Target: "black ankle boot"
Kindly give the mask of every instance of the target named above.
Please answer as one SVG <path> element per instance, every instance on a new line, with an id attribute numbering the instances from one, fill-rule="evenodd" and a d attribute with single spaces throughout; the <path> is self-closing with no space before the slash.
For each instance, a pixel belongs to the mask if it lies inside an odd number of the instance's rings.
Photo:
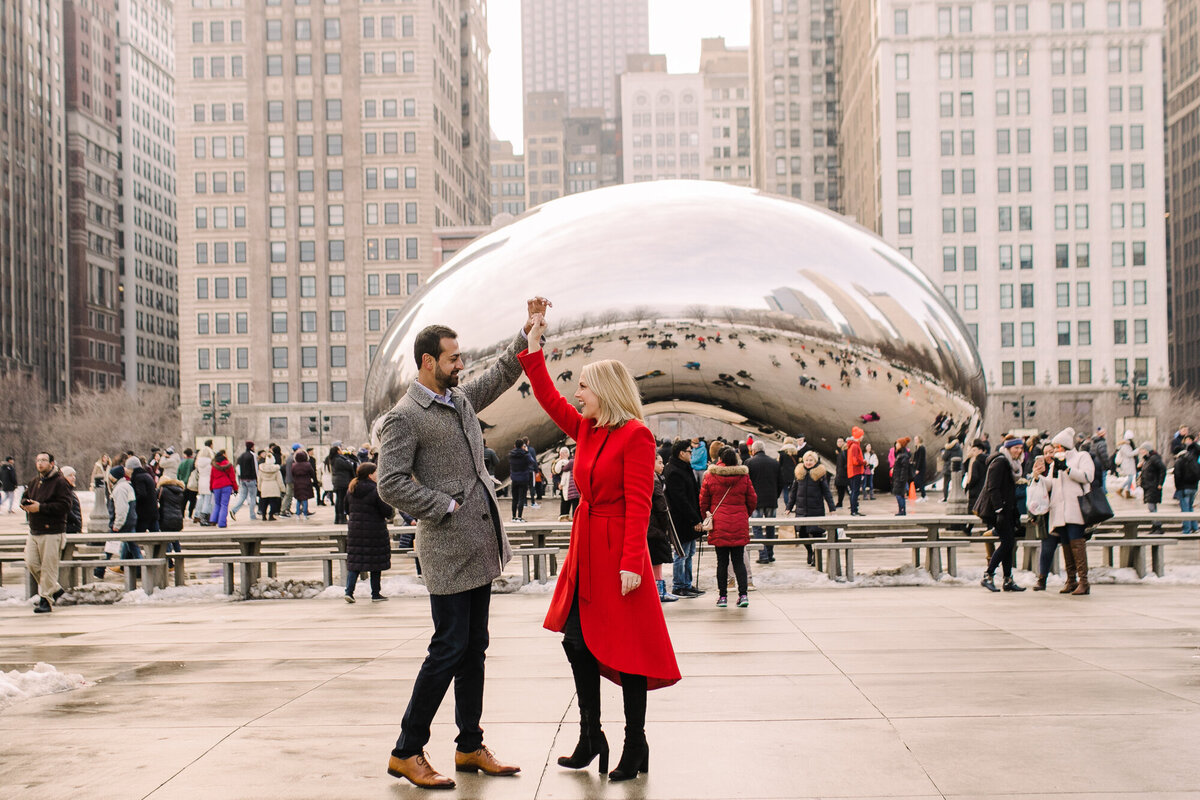
<path id="1" fill-rule="evenodd" d="M 636 778 L 639 773 L 648 772 L 648 745 L 645 735 L 645 725 L 647 690 L 647 680 L 645 676 L 621 673 L 626 726 L 623 751 L 617 767 L 609 775 L 610 781 L 624 781 Z"/>
<path id="2" fill-rule="evenodd" d="M 609 746 L 601 728 L 600 717 L 600 681 L 599 666 L 594 657 L 586 648 L 570 644 L 564 640 L 563 647 L 572 668 L 580 714 L 580 737 L 571 756 L 558 757 L 557 762 L 560 766 L 572 769 L 583 769 L 590 765 L 596 755 L 600 757 L 599 770 L 601 774 L 608 771 Z"/>
<path id="3" fill-rule="evenodd" d="M 990 574 L 985 574 L 980 585 L 992 592 L 999 592 L 1000 590 L 994 584 L 993 576 Z"/>
<path id="4" fill-rule="evenodd" d="M 1004 579 L 1003 587 L 1003 591 L 1008 592 L 1021 592 L 1025 591 L 1025 587 L 1022 587 L 1016 584 L 1014 579 L 1011 576 Z"/>

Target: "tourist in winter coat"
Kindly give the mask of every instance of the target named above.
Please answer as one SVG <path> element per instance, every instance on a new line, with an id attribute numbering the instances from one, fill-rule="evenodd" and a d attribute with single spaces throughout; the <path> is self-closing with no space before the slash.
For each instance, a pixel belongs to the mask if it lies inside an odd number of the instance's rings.
<path id="1" fill-rule="evenodd" d="M 916 491 L 919 496 L 918 502 L 924 502 L 926 498 L 927 466 L 927 451 L 921 436 L 917 435 L 913 439 L 914 448 L 912 452 L 912 459 L 913 479 L 916 485 Z"/>
<path id="2" fill-rule="evenodd" d="M 944 447 L 940 454 L 942 465 L 943 493 L 943 502 L 947 502 L 952 474 L 952 466 L 955 459 L 961 459 L 963 455 L 962 449 L 957 439 L 951 439 Z"/>
<path id="3" fill-rule="evenodd" d="M 63 476 L 71 488 L 70 497 L 71 506 L 67 515 L 64 532 L 69 534 L 74 533 L 79 533 L 83 531 L 83 523 L 81 507 L 76 489 L 77 472 L 72 466 L 65 466 L 60 469 Z"/>
<path id="4" fill-rule="evenodd" d="M 912 481 L 911 460 L 907 447 L 910 441 L 910 437 L 903 437 L 896 441 L 894 449 L 895 455 L 891 478 L 892 486 L 892 493 L 896 498 L 898 506 L 897 516 L 906 516 L 906 498 L 909 485 Z"/>
<path id="5" fill-rule="evenodd" d="M 836 507 L 841 509 L 849 486 L 847 457 L 848 458 L 846 439 L 839 437 L 836 444 L 834 486 L 837 492 L 837 500 Z"/>
<path id="6" fill-rule="evenodd" d="M 720 453 L 720 463 L 711 465 L 700 488 L 700 510 L 703 515 L 712 514 L 712 528 L 708 534 L 708 541 L 717 551 L 717 585 L 719 593 L 717 607 L 727 607 L 728 564 L 732 560 L 738 591 L 738 607 L 748 607 L 748 584 L 745 566 L 745 547 L 750 541 L 749 518 L 756 508 L 758 500 L 747 467 L 737 465 L 738 453 L 731 448 L 727 448 Z"/>
<path id="7" fill-rule="evenodd" d="M 790 488 L 790 502 L 787 509 L 797 517 L 824 517 L 826 506 L 831 514 L 836 509 L 829 486 L 830 476 L 825 467 L 821 465 L 816 452 L 811 450 L 804 454 L 801 463 L 794 471 L 794 480 Z M 812 526 L 795 526 L 797 537 L 806 538 L 824 535 L 824 529 Z M 808 564 L 813 565 L 815 561 L 814 552 L 810 543 L 806 545 Z"/>
<path id="8" fill-rule="evenodd" d="M 211 447 L 211 440 L 208 440 L 198 452 L 194 462 L 195 488 L 197 495 L 197 501 L 195 509 L 196 521 L 203 526 L 209 525 L 213 506 L 213 498 L 211 486 L 211 475 L 214 452 Z M 187 486 L 193 486 L 190 479 Z"/>
<path id="9" fill-rule="evenodd" d="M 227 527 L 227 515 L 229 502 L 233 494 L 237 489 L 237 479 L 234 465 L 228 459 L 224 450 L 220 450 L 216 455 L 212 464 L 210 475 L 210 484 L 213 499 L 212 508 L 209 518 L 210 524 L 215 524 L 221 528 Z"/>
<path id="10" fill-rule="evenodd" d="M 753 512 L 754 517 L 772 518 L 777 514 L 780 491 L 778 460 L 770 457 L 766 454 L 763 442 L 757 440 L 751 447 L 752 456 L 745 464 L 749 470 L 750 479 L 758 499 L 758 506 Z M 774 526 L 766 526 L 754 525 L 751 530 L 752 539 L 764 538 L 771 540 L 776 539 L 776 530 Z M 768 564 L 774 562 L 773 547 L 766 543 L 759 552 L 758 563 Z"/>
<path id="11" fill-rule="evenodd" d="M 1200 447 L 1190 435 L 1184 439 L 1185 448 L 1175 458 L 1173 473 L 1177 496 L 1180 504 L 1180 512 L 1190 512 L 1194 511 L 1194 501 L 1200 481 Z M 1198 523 L 1194 521 L 1184 521 L 1182 527 L 1182 533 L 1196 533 Z"/>
<path id="12" fill-rule="evenodd" d="M 60 558 L 64 543 L 64 535 L 73 489 L 54 461 L 52 454 L 43 451 L 36 454 L 37 475 L 29 484 L 21 500 L 21 508 L 27 517 L 29 532 L 25 542 L 24 559 L 26 568 L 38 587 L 38 602 L 33 613 L 49 613 L 52 609 L 51 604 L 63 595 L 64 589 L 58 582 Z"/>
<path id="13" fill-rule="evenodd" d="M 875 473 L 879 466 L 879 460 L 878 455 L 874 452 L 873 447 L 870 443 L 863 444 L 863 454 L 866 470 L 863 476 L 863 490 L 866 494 L 867 498 L 873 500 L 875 499 L 875 490 L 874 481 Z"/>
<path id="14" fill-rule="evenodd" d="M 177 532 L 183 530 L 185 495 L 185 489 L 184 484 L 175 478 L 165 474 L 159 479 L 157 488 L 159 512 L 159 527 L 162 532 Z"/>
<path id="15" fill-rule="evenodd" d="M 672 444 L 670 456 L 663 473 L 665 492 L 672 521 L 682 548 L 674 561 L 672 594 L 689 599 L 705 593 L 696 587 L 693 574 L 693 560 L 696 553 L 697 541 L 703 534 L 701 527 L 702 517 L 698 507 L 699 485 L 690 464 L 690 456 L 694 449 L 689 440 L 678 440 Z"/>
<path id="16" fill-rule="evenodd" d="M 981 442 L 977 440 L 970 446 L 965 467 L 967 479 L 965 487 L 967 494 L 968 502 L 967 509 L 974 509 L 984 489 L 987 473 L 988 460 Z"/>
<path id="17" fill-rule="evenodd" d="M 1087 551 L 1087 534 L 1078 499 L 1087 492 L 1094 477 L 1094 465 L 1090 454 L 1075 450 L 1075 430 L 1067 427 L 1051 440 L 1054 450 L 1050 463 L 1035 463 L 1033 474 L 1037 476 L 1045 473 L 1050 500 L 1049 529 L 1062 543 L 1065 566 L 1066 584 L 1060 593 L 1082 595 L 1089 594 Z M 1047 565 L 1042 574 L 1049 570 Z"/>
<path id="18" fill-rule="evenodd" d="M 778 455 L 778 484 L 782 490 L 782 504 L 786 509 L 790 504 L 790 494 L 796 468 L 799 463 L 799 457 L 795 441 L 792 437 L 786 437 Z"/>
<path id="19" fill-rule="evenodd" d="M 137 519 L 135 531 L 140 532 L 158 531 L 157 488 L 155 478 L 143 466 L 139 458 L 135 456 L 130 456 L 125 463 L 126 470 L 129 474 L 129 481 L 135 491 L 137 506 Z"/>
<path id="20" fill-rule="evenodd" d="M 993 592 L 1001 591 L 994 584 L 994 575 L 997 567 L 1002 565 L 1004 574 L 1003 591 L 1025 591 L 1014 582 L 1013 571 L 1015 544 L 1020 516 L 1020 511 L 1017 504 L 1017 482 L 1023 478 L 1023 440 L 1013 437 L 1005 441 L 1001 450 L 988 461 L 985 483 L 977 506 L 971 506 L 994 531 L 1001 544 L 990 557 L 981 585 Z"/>
<path id="21" fill-rule="evenodd" d="M 609 775 L 610 780 L 629 780 L 648 770 L 648 745 L 645 734 L 647 691 L 677 683 L 680 674 L 655 586 L 647 539 L 653 492 L 655 440 L 644 423 L 637 383 L 624 365 L 611 359 L 584 364 L 575 396 L 582 412 L 561 396 L 548 371 L 541 344 L 545 321 L 538 313 L 528 334 L 529 349 L 519 356 L 537 401 L 560 429 L 577 443 L 574 475 L 581 492 L 581 504 L 575 516 L 568 552 L 561 569 L 544 627 L 564 633 L 563 644 L 572 667 L 580 711 L 580 738 L 572 755 L 558 759 L 559 765 L 580 770 L 599 754 L 603 771 L 608 749 L 600 724 L 600 674 L 622 685 L 625 715 L 625 743 L 619 764 Z"/>
<path id="22" fill-rule="evenodd" d="M 1115 457 L 1116 471 L 1122 482 L 1117 490 L 1117 494 L 1128 499 L 1133 497 L 1133 487 L 1137 469 L 1137 457 L 1133 442 L 1133 431 L 1126 431 L 1125 436 L 1119 444 Z"/>
<path id="23" fill-rule="evenodd" d="M 348 514 L 345 600 L 349 603 L 355 602 L 354 593 L 360 574 L 367 571 L 370 575 L 371 598 L 373 602 L 387 601 L 381 592 L 381 574 L 391 567 L 391 549 L 388 524 L 394 516 L 394 509 L 379 498 L 375 477 L 376 465 L 368 461 L 357 466 L 356 476 L 347 487 L 345 498 Z"/>
<path id="24" fill-rule="evenodd" d="M 560 449 L 560 458 L 556 465 L 559 472 L 559 481 L 561 498 L 559 519 L 563 521 L 572 520 L 575 509 L 579 503 L 579 490 L 575 483 L 573 475 L 574 467 L 574 457 L 566 447 Z M 566 458 L 563 457 L 563 451 L 566 451 Z"/>
<path id="25" fill-rule="evenodd" d="M 537 469 L 537 464 L 528 446 L 522 439 L 517 439 L 514 447 L 508 454 L 512 497 L 511 500 L 512 522 L 523 522 L 523 513 L 533 485 L 534 473 Z"/>
<path id="26" fill-rule="evenodd" d="M 260 516 L 269 521 L 276 521 L 280 510 L 282 497 L 285 491 L 281 468 L 277 462 L 274 456 L 267 454 L 259 467 L 259 480 Z"/>
<path id="27" fill-rule="evenodd" d="M 661 603 L 678 601 L 678 596 L 666 591 L 665 581 L 662 576 L 663 564 L 672 563 L 674 558 L 671 523 L 662 475 L 665 466 L 661 454 L 657 454 L 655 464 L 655 475 L 650 517 L 647 533 L 647 543 L 650 555 L 653 573 Z"/>
<path id="28" fill-rule="evenodd" d="M 1152 443 L 1144 442 L 1139 449 L 1139 455 L 1141 459 L 1141 474 L 1139 480 L 1139 485 L 1143 491 L 1143 501 L 1152 513 L 1157 511 L 1157 507 L 1162 501 L 1162 491 L 1167 472 L 1165 464 L 1161 456 L 1154 448 Z"/>
<path id="29" fill-rule="evenodd" d="M 293 496 L 296 501 L 296 516 L 306 522 L 310 515 L 308 501 L 314 497 L 315 470 L 305 450 L 297 450 L 291 471 Z"/>
<path id="30" fill-rule="evenodd" d="M 350 483 L 356 479 L 356 472 L 357 464 L 351 457 L 341 451 L 339 447 L 335 446 L 330 449 L 326 464 L 330 472 L 334 496 L 335 524 L 346 524 L 346 496 Z"/>
<path id="31" fill-rule="evenodd" d="M 861 516 L 859 509 L 859 497 L 862 487 L 864 474 L 866 470 L 861 443 L 865 432 L 859 427 L 855 426 L 852 429 L 850 438 L 846 440 L 846 451 L 845 462 L 848 484 L 851 516 Z"/>
<path id="32" fill-rule="evenodd" d="M 178 480 L 178 470 L 182 460 L 173 447 L 168 447 L 165 454 L 158 464 L 161 470 L 161 477 L 167 477 Z"/>

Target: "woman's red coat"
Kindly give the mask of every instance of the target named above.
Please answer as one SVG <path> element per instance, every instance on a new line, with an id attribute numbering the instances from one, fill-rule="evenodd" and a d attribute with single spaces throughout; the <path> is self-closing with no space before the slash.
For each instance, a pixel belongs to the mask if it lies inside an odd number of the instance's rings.
<path id="1" fill-rule="evenodd" d="M 619 685 L 621 672 L 647 676 L 649 690 L 670 685 L 681 679 L 652 572 L 646 536 L 651 507 L 656 446 L 652 435 L 643 423 L 634 419 L 615 429 L 602 428 L 587 420 L 558 392 L 547 370 L 543 354 L 524 352 L 519 356 L 537 399 L 554 422 L 577 443 L 573 476 L 581 496 L 568 549 L 543 626 L 552 631 L 562 631 L 578 588 L 581 626 L 586 644 L 600 664 L 601 673 Z M 622 570 L 638 573 L 642 579 L 639 587 L 623 597 L 620 591 Z"/>
<path id="2" fill-rule="evenodd" d="M 713 529 L 708 533 L 707 540 L 711 546 L 734 547 L 747 545 L 750 541 L 750 515 L 757 507 L 757 497 L 749 477 L 749 470 L 744 466 L 727 466 L 717 465 L 710 466 L 704 477 L 700 488 L 699 503 L 701 513 L 713 512 Z"/>

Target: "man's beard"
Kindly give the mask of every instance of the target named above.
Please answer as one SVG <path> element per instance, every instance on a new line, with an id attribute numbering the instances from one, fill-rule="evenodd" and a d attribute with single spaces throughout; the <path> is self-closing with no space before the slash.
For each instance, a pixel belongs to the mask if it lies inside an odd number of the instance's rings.
<path id="1" fill-rule="evenodd" d="M 441 371 L 440 366 L 435 368 L 435 373 L 434 378 L 442 392 L 444 393 L 449 389 L 458 385 L 459 379 L 456 370 L 449 373 Z"/>

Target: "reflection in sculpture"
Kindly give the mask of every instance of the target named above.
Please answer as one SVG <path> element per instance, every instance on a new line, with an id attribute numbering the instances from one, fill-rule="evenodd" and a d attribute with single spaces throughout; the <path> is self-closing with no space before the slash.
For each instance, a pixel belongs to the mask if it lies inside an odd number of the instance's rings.
<path id="1" fill-rule="evenodd" d="M 835 439 L 859 423 L 877 452 L 885 453 L 899 436 L 923 433 L 933 453 L 949 438 L 974 437 L 986 399 L 984 376 L 975 348 L 955 312 L 918 268 L 872 233 L 828 211 L 785 198 L 713 182 L 669 181 L 619 186 L 569 196 L 535 208 L 508 225 L 477 240 L 439 270 L 393 321 L 370 367 L 364 406 L 368 426 L 392 407 L 417 373 L 412 354 L 413 337 L 427 324 L 442 323 L 456 329 L 467 363 L 463 381 L 487 367 L 520 325 L 524 298 L 540 292 L 554 301 L 546 350 L 551 370 L 567 395 L 584 362 L 604 358 L 620 358 L 637 376 L 647 413 L 684 412 L 720 419 L 769 437 L 803 432 L 824 457 L 832 457 Z M 499 449 L 525 434 L 540 453 L 561 438 L 523 384 L 503 396 L 482 415 L 487 438 Z"/>

